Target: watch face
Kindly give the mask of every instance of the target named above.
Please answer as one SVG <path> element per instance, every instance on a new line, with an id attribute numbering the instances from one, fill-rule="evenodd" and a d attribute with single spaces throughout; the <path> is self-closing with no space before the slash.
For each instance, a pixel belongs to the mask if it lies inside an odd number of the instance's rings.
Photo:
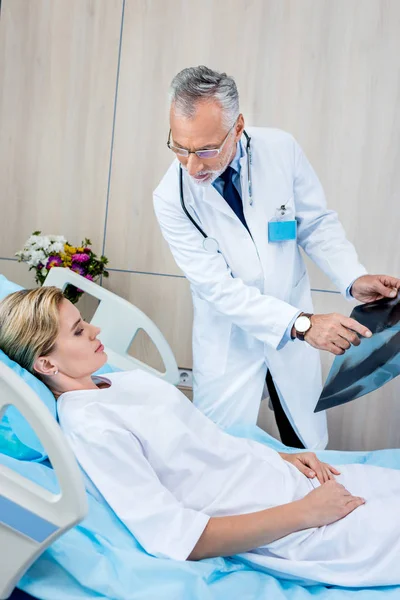
<path id="1" fill-rule="evenodd" d="M 311 322 L 308 316 L 301 316 L 296 320 L 295 324 L 295 328 L 297 332 L 302 333 L 306 333 L 310 327 L 311 326 Z"/>

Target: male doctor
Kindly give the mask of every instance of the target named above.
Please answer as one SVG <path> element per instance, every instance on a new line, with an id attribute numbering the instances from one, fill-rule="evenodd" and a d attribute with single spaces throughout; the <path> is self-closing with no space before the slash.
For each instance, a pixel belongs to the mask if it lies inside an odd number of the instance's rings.
<path id="1" fill-rule="evenodd" d="M 339 314 L 313 314 L 309 279 L 300 251 L 301 247 L 331 279 L 344 295 L 365 302 L 396 296 L 400 286 L 400 280 L 389 276 L 367 275 L 334 212 L 328 210 L 321 184 L 298 144 L 291 135 L 275 129 L 261 128 L 244 129 L 244 116 L 240 114 L 238 93 L 234 80 L 225 74 L 201 66 L 182 70 L 172 81 L 169 146 L 176 158 L 154 193 L 154 208 L 163 234 L 177 263 L 191 284 L 194 309 L 193 342 L 194 403 L 208 416 L 223 427 L 243 422 L 255 425 L 266 380 L 282 442 L 293 447 L 324 448 L 328 440 L 325 412 L 313 413 L 322 388 L 318 348 L 342 355 L 352 344 L 359 344 L 359 336 L 370 336 L 368 329 L 355 321 Z"/>

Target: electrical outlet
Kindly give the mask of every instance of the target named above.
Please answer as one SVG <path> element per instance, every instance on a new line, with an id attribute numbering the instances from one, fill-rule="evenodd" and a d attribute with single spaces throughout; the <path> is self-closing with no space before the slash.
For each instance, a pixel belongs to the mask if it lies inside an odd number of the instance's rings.
<path id="1" fill-rule="evenodd" d="M 188 388 L 193 388 L 193 384 L 192 371 L 191 369 L 187 369 L 179 368 L 179 381 L 178 386 Z"/>

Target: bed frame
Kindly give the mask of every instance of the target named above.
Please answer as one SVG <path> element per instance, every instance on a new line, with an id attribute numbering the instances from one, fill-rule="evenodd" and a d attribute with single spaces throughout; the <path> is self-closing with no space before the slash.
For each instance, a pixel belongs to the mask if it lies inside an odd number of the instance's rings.
<path id="1" fill-rule="evenodd" d="M 8 598 L 18 581 L 33 562 L 51 543 L 85 517 L 87 510 L 87 500 L 82 476 L 73 454 L 66 442 L 59 426 L 40 398 L 23 380 L 4 364 L 0 362 L 0 419 L 9 405 L 15 406 L 28 421 L 46 449 L 58 480 L 60 491 L 57 495 L 52 493 L 10 469 L 0 464 L 0 546 L 1 550 L 0 569 L 0 600 Z"/>

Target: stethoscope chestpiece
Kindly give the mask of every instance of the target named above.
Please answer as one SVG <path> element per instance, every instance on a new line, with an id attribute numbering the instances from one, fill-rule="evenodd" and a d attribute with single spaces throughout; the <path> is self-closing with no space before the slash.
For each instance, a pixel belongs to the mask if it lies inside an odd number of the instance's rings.
<path id="1" fill-rule="evenodd" d="M 209 237 L 205 237 L 203 241 L 203 246 L 206 251 L 210 253 L 216 254 L 219 250 L 219 246 L 218 242 L 215 238 Z"/>

